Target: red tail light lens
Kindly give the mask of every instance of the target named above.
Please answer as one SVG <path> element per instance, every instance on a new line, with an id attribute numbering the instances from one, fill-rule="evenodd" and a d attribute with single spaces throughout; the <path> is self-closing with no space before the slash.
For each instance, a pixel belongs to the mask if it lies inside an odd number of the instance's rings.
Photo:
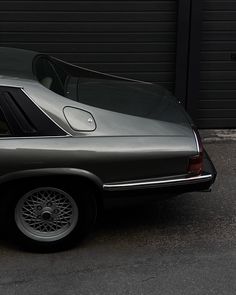
<path id="1" fill-rule="evenodd" d="M 203 146 L 199 132 L 196 129 L 192 132 L 194 132 L 196 141 L 199 154 L 189 159 L 188 172 L 189 174 L 194 175 L 198 175 L 202 173 L 203 171 Z"/>
<path id="2" fill-rule="evenodd" d="M 203 159 L 202 155 L 200 155 L 189 159 L 188 173 L 192 175 L 200 175 L 203 171 Z"/>

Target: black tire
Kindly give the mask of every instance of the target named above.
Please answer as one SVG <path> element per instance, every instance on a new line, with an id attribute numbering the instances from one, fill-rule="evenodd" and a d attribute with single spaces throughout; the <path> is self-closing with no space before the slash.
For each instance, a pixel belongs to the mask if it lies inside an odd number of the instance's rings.
<path id="1" fill-rule="evenodd" d="M 87 234 L 95 223 L 97 215 L 97 205 L 93 190 L 89 186 L 82 183 L 76 183 L 77 191 L 73 187 L 73 183 L 62 184 L 62 181 L 54 180 L 38 180 L 29 183 L 16 184 L 16 187 L 7 189 L 7 210 L 6 210 L 8 218 L 8 236 L 13 239 L 19 245 L 28 250 L 42 252 L 52 252 L 67 249 L 73 246 Z M 60 231 L 56 230 L 47 233 L 43 232 L 49 229 L 47 228 L 40 231 L 39 236 L 32 237 L 31 231 L 27 231 L 32 228 L 32 231 L 37 234 L 38 229 L 34 230 L 32 225 L 25 222 L 24 215 L 20 212 L 23 212 L 21 208 L 26 209 L 20 206 L 28 206 L 29 199 L 36 191 L 41 198 L 42 189 L 48 189 L 48 194 L 52 194 L 53 191 L 57 195 L 65 197 L 71 211 L 76 212 L 76 206 L 77 208 L 77 218 L 70 219 L 67 226 L 72 229 L 64 229 L 65 225 L 61 226 L 64 231 L 61 235 L 56 235 Z M 42 209 L 39 214 L 35 213 L 33 218 L 40 218 L 43 220 L 41 224 L 45 223 L 50 225 L 53 221 L 52 215 L 55 214 L 51 212 L 54 205 L 47 207 L 49 203 L 42 206 Z M 52 236 L 51 232 L 54 234 L 51 240 L 47 236 L 44 241 L 40 238 L 43 234 Z M 64 208 L 57 209 L 57 211 L 63 212 Z M 60 225 L 60 223 L 56 223 L 56 229 Z M 72 216 L 75 216 L 75 213 L 68 213 Z M 24 229 L 24 224 L 27 225 L 27 230 Z M 47 198 L 45 202 L 49 202 L 48 196 Z M 60 220 L 56 216 L 54 220 Z M 71 224 L 73 219 L 73 229 Z M 33 206 L 32 211 L 36 210 Z M 49 218 L 46 221 L 45 217 Z M 23 200 L 27 200 L 27 203 Z M 52 196 L 50 197 L 52 201 Z M 37 210 L 39 209 L 37 205 Z"/>

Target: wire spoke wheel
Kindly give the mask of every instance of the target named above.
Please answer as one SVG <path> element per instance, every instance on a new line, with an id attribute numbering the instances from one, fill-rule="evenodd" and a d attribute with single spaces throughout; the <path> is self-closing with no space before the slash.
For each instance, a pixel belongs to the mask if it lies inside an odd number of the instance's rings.
<path id="1" fill-rule="evenodd" d="M 77 205 L 73 198 L 66 192 L 60 189 L 52 187 L 39 187 L 24 194 L 19 200 L 15 208 L 15 221 L 17 226 L 22 233 L 31 239 L 42 242 L 48 242 L 57 241 L 69 235 L 77 225 L 79 213 Z"/>

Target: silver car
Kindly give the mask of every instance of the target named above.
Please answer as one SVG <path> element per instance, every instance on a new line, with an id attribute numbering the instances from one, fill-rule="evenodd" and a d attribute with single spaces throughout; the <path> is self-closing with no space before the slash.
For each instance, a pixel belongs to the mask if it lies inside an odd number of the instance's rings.
<path id="1" fill-rule="evenodd" d="M 39 249 L 54 250 L 70 245 L 84 236 L 95 222 L 99 211 L 102 206 L 104 197 L 146 194 L 151 192 L 158 198 L 193 191 L 209 190 L 216 177 L 215 168 L 203 148 L 197 129 L 177 99 L 165 89 L 151 83 L 133 80 L 102 73 L 76 66 L 44 54 L 26 50 L 1 47 L 0 52 L 0 181 L 2 194 L 1 201 L 1 213 L 2 221 L 10 234 L 22 245 Z"/>

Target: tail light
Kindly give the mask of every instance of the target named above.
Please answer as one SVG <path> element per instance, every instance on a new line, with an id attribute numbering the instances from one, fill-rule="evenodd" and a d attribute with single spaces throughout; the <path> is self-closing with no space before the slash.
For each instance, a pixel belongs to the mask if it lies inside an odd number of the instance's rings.
<path id="1" fill-rule="evenodd" d="M 194 156 L 189 159 L 188 170 L 188 174 L 194 175 L 198 175 L 202 173 L 203 171 L 203 146 L 200 135 L 197 129 L 194 129 L 193 131 L 194 133 L 197 146 L 198 151 L 198 155 Z"/>

